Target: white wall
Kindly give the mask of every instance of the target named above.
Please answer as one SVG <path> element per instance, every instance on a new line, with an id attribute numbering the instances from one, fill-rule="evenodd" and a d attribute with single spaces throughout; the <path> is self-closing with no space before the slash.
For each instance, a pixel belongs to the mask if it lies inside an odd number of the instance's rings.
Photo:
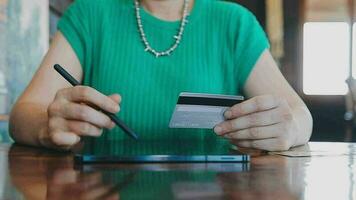
<path id="1" fill-rule="evenodd" d="M 48 0 L 0 0 L 0 70 L 5 73 L 9 92 L 8 97 L 7 110 L 9 111 L 11 106 L 23 90 L 30 80 L 35 71 L 39 65 L 44 55 L 48 48 L 49 38 L 49 7 Z"/>

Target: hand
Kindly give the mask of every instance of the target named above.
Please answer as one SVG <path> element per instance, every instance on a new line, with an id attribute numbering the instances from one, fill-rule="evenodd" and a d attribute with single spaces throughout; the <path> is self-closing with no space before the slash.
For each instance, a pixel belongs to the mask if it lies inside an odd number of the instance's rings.
<path id="1" fill-rule="evenodd" d="M 89 200 L 103 199 L 108 200 L 116 200 L 120 199 L 119 193 L 113 184 L 109 183 L 104 183 L 103 178 L 101 172 L 96 172 L 86 173 L 75 171 L 72 169 L 62 169 L 54 171 L 53 175 L 49 175 L 48 182 L 47 199 L 58 200 L 64 199 L 69 200 L 74 199 L 78 200 L 82 199 Z"/>
<path id="2" fill-rule="evenodd" d="M 117 113 L 120 109 L 119 103 L 121 102 L 121 97 L 116 94 L 109 97 L 102 94 L 92 88 L 84 86 L 78 86 L 76 87 L 68 88 L 58 91 L 54 100 L 48 107 L 48 132 L 50 141 L 56 148 L 69 149 L 79 142 L 81 136 L 88 136 L 99 137 L 102 133 L 102 129 L 105 128 L 112 129 L 115 125 L 108 116 L 93 108 L 97 107 L 112 113 Z"/>
<path id="3" fill-rule="evenodd" d="M 239 104 L 235 105 L 226 111 L 224 115 L 227 120 L 216 126 L 214 130 L 218 135 L 231 140 L 233 144 L 239 147 L 255 148 L 270 151 L 280 151 L 287 150 L 294 145 L 297 139 L 297 124 L 293 116 L 292 110 L 287 101 L 277 97 L 269 95 L 258 96 Z"/>

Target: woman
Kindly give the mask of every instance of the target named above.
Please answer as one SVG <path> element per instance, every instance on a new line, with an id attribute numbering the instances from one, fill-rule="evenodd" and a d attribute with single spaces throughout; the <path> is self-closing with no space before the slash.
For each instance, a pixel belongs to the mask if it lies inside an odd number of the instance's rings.
<path id="1" fill-rule="evenodd" d="M 253 15 L 239 5 L 222 1 L 202 0 L 108 0 L 104 1 L 90 0 L 76 0 L 64 15 L 58 25 L 59 31 L 55 36 L 52 44 L 38 71 L 29 85 L 14 107 L 11 115 L 10 130 L 14 139 L 21 143 L 52 148 L 69 149 L 78 143 L 83 136 L 99 137 L 98 142 L 121 140 L 125 137 L 107 116 L 87 105 L 95 105 L 109 112 L 120 113 L 120 117 L 144 139 L 161 140 L 197 139 L 203 143 L 205 139 L 213 137 L 217 141 L 228 141 L 240 147 L 249 147 L 267 150 L 286 150 L 291 147 L 304 144 L 309 140 L 312 129 L 312 118 L 306 106 L 287 82 L 280 72 L 270 53 L 267 38 Z M 188 92 L 222 94 L 244 94 L 249 100 L 232 107 L 225 112 L 226 121 L 214 127 L 215 136 L 210 130 L 175 130 L 167 127 L 179 93 L 184 91 Z M 59 63 L 86 86 L 72 87 L 51 68 L 55 63 Z M 114 129 L 103 134 L 103 129 Z"/>

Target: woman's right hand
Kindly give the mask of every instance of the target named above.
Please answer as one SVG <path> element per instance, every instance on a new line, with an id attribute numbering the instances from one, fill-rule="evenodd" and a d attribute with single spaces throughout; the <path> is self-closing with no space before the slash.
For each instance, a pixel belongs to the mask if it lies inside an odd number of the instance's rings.
<path id="1" fill-rule="evenodd" d="M 48 131 L 50 142 L 56 148 L 69 149 L 75 145 L 80 141 L 81 136 L 88 136 L 97 137 L 101 136 L 104 128 L 111 129 L 115 127 L 115 125 L 108 116 L 97 110 L 93 107 L 97 107 L 108 112 L 115 113 L 119 112 L 121 99 L 120 95 L 116 94 L 109 96 L 105 96 L 91 87 L 83 86 L 75 86 L 77 87 L 66 88 L 58 91 L 53 102 L 48 106 Z"/>

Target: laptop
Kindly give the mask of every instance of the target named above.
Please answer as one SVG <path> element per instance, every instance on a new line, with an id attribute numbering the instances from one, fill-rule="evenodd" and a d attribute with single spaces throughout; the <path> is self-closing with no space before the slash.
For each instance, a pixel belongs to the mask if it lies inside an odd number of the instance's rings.
<path id="1" fill-rule="evenodd" d="M 90 140 L 86 140 L 83 150 L 75 154 L 75 164 L 82 164 L 107 163 L 248 163 L 250 160 L 250 156 L 238 151 L 227 142 L 221 142 L 221 140 L 212 140 L 198 141 L 182 139 L 180 140 L 138 140 L 138 141 L 127 139 L 114 141 L 96 142 L 92 139 Z"/>

